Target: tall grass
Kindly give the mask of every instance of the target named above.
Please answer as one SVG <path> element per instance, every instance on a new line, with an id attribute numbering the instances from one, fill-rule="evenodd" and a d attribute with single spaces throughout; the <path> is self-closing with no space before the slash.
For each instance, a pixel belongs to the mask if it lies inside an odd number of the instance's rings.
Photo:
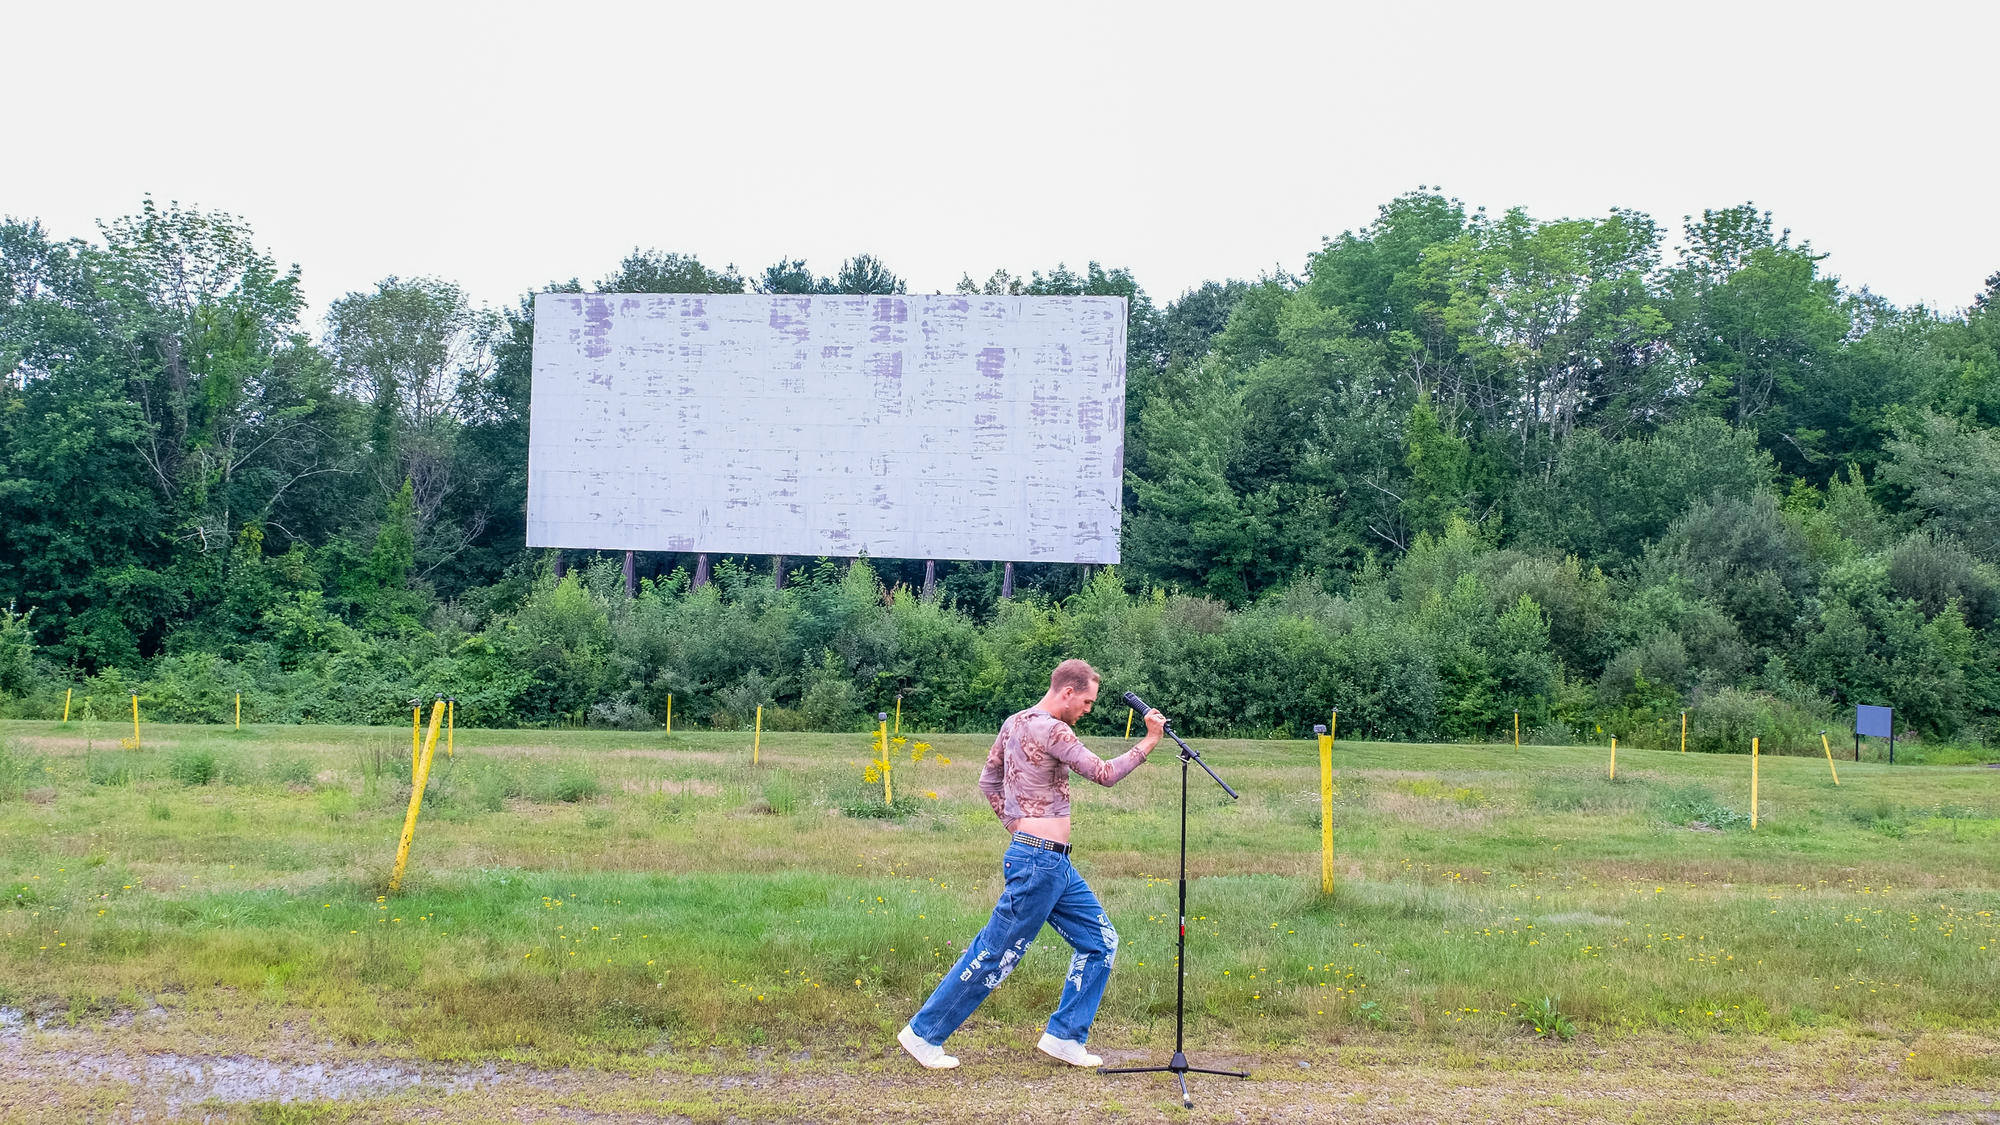
<path id="1" fill-rule="evenodd" d="M 937 736 L 944 757 L 897 766 L 909 814 L 885 820 L 843 815 L 868 737 L 766 733 L 763 769 L 751 770 L 741 737 L 583 732 L 475 732 L 435 766 L 403 896 L 375 898 L 410 793 L 379 730 L 272 731 L 234 746 L 211 746 L 199 730 L 160 729 L 145 752 L 92 753 L 32 724 L 11 724 L 3 768 L 36 782 L 1 804 L 0 1002 L 108 1014 L 143 996 L 220 1013 L 298 1012 L 356 1043 L 397 1044 L 437 1058 L 525 1051 L 546 1061 L 694 1043 L 874 1042 L 901 1025 L 991 909 L 1003 834 L 976 789 L 983 739 Z M 1337 893 L 1318 894 L 1317 755 L 1307 742 L 1214 742 L 1203 752 L 1245 795 L 1239 803 L 1196 789 L 1191 816 L 1190 986 L 1194 1019 L 1258 1041 L 1320 1040 L 1360 1026 L 1425 1035 L 1446 1027 L 1518 1035 L 1517 1001 L 1548 999 L 1586 1034 L 1637 1028 L 1740 1033 L 1828 1026 L 1993 1029 L 2000 1021 L 2000 817 L 1984 770 L 1844 767 L 1839 788 L 1808 758 L 1765 761 L 1759 831 L 1747 829 L 1747 762 L 1621 748 L 1619 781 L 1604 778 L 1597 749 L 1342 744 L 1336 755 Z M 1077 858 L 1124 936 L 1102 1026 L 1137 1044 L 1170 1036 L 1178 779 L 1162 759 L 1111 791 L 1077 784 Z M 972 1029 L 1032 1026 L 1057 1000 L 1067 949 L 1049 933 L 976 1018 Z M 212 751 L 218 767 L 203 783 L 178 764 Z"/>

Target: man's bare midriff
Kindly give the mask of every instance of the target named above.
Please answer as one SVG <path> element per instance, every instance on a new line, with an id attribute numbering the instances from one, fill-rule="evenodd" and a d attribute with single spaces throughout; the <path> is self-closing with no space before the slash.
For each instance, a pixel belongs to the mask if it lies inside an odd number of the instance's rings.
<path id="1" fill-rule="evenodd" d="M 1070 840 L 1070 828 L 1071 818 L 1066 817 L 1027 817 L 1018 819 L 1014 826 L 1014 831 L 1057 843 L 1068 844 Z"/>

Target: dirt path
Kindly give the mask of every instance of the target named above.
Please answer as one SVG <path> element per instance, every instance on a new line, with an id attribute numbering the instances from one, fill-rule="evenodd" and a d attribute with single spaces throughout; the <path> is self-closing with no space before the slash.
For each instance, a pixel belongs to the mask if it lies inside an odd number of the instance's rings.
<path id="1" fill-rule="evenodd" d="M 332 1122 L 972 1121 L 1541 1122 L 1618 1121 L 2000 1122 L 2000 1043 L 1972 1036 L 1929 1036 L 1917 1041 L 1830 1035 L 1806 1043 L 1722 1037 L 1699 1041 L 1656 1036 L 1555 1046 L 1527 1040 L 1427 1044 L 1391 1039 L 1318 1048 L 1198 1052 L 1197 1064 L 1251 1069 L 1252 1081 L 1196 1076 L 1194 1111 L 1183 1111 L 1170 1078 L 1068 1072 L 1017 1045 L 976 1043 L 960 1049 L 967 1065 L 946 1075 L 920 1073 L 898 1055 L 800 1051 L 691 1051 L 620 1061 L 605 1068 L 541 1068 L 515 1063 L 454 1064 L 385 1057 L 306 1041 L 283 1030 L 242 1039 L 138 1023 L 87 1031 L 34 1029 L 10 1012 L 0 1019 L 0 1122 Z M 1161 1061 L 1161 1052 L 1106 1050 L 1111 1062 L 1142 1065 Z"/>

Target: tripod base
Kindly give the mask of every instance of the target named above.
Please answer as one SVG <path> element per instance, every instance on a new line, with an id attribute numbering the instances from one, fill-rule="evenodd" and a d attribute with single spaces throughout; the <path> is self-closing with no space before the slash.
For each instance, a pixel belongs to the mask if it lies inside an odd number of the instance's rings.
<path id="1" fill-rule="evenodd" d="M 1200 1068 L 1190 1066 L 1183 1051 L 1177 1049 L 1166 1066 L 1126 1068 L 1099 1068 L 1098 1072 L 1102 1074 L 1173 1073 L 1179 1082 L 1184 1108 L 1192 1108 L 1193 1104 L 1187 1088 L 1186 1075 L 1192 1073 L 1235 1077 L 1247 1079 L 1250 1075 L 1245 1072 Z"/>

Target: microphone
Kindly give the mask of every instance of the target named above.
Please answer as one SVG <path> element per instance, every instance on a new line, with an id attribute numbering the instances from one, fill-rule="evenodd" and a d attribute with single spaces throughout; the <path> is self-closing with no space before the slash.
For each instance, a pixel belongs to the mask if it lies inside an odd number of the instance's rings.
<path id="1" fill-rule="evenodd" d="M 1200 765 L 1233 800 L 1240 796 L 1217 776 L 1195 750 L 1186 743 L 1172 727 L 1170 721 L 1164 725 L 1164 733 L 1179 746 L 1183 763 L 1192 761 Z M 1134 692 L 1126 691 L 1121 698 L 1132 709 L 1142 715 L 1154 710 Z"/>

